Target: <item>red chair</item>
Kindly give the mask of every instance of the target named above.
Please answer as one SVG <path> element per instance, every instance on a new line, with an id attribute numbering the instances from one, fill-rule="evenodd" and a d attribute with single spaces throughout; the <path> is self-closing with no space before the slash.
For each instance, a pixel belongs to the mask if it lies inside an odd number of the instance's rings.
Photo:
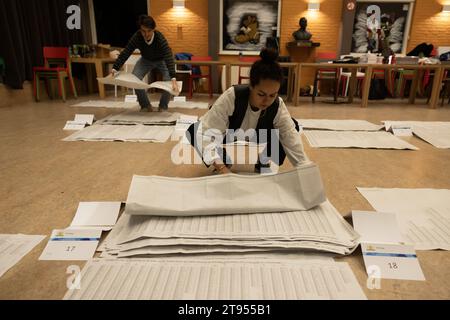
<path id="1" fill-rule="evenodd" d="M 212 81 L 211 74 L 212 68 L 210 64 L 209 66 L 207 66 L 208 70 L 208 74 L 193 74 L 192 71 L 189 77 L 189 98 L 192 98 L 193 92 L 193 80 L 196 79 L 204 78 L 208 79 L 208 89 L 210 100 L 212 97 Z M 210 56 L 192 56 L 190 61 L 212 61 L 212 57 Z"/>
<path id="2" fill-rule="evenodd" d="M 72 92 L 75 98 L 77 98 L 77 94 L 71 71 L 71 66 L 68 47 L 44 47 L 43 50 L 45 67 L 33 67 L 33 88 L 36 101 L 40 101 L 39 92 L 39 83 L 41 79 L 45 80 L 47 92 L 50 98 L 49 80 L 56 79 L 58 83 L 58 88 L 59 94 L 65 102 L 66 98 L 65 89 L 65 79 L 68 78 Z"/>
<path id="3" fill-rule="evenodd" d="M 249 75 L 250 71 L 250 67 L 243 66 L 239 66 L 238 80 L 238 84 L 242 84 L 242 80 L 246 79 L 250 79 Z M 260 57 L 248 57 L 240 56 L 239 59 L 240 62 L 247 62 L 254 63 L 255 61 L 260 60 Z"/>
<path id="4" fill-rule="evenodd" d="M 315 74 L 314 85 L 312 98 L 312 102 L 315 103 L 315 98 L 318 92 L 318 86 L 320 81 L 325 80 L 333 80 L 334 94 L 334 102 L 337 102 L 337 98 L 339 81 L 339 76 L 340 70 L 337 68 L 317 68 Z M 336 60 L 337 56 L 335 52 L 319 52 L 316 56 L 316 62 L 322 62 Z"/>

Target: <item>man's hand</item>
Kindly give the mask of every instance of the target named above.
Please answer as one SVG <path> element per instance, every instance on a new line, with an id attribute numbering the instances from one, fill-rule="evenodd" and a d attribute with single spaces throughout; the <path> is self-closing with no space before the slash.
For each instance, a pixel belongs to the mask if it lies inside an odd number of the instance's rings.
<path id="1" fill-rule="evenodd" d="M 176 78 L 172 78 L 172 88 L 175 92 L 179 92 L 180 91 L 178 85 Z"/>
<path id="2" fill-rule="evenodd" d="M 112 77 L 117 77 L 118 76 L 120 72 L 114 69 L 113 68 L 110 74 Z"/>

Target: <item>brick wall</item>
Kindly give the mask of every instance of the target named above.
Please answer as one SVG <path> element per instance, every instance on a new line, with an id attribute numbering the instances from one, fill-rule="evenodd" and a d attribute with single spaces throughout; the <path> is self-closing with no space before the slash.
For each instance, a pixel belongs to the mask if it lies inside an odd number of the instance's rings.
<path id="1" fill-rule="evenodd" d="M 342 0 L 321 0 L 319 12 L 311 12 L 307 10 L 307 5 L 308 1 L 304 0 L 282 0 L 281 36 L 280 42 L 281 48 L 281 54 L 285 55 L 288 54 L 286 47 L 286 43 L 294 40 L 291 34 L 299 28 L 298 24 L 300 17 L 306 17 L 308 21 L 308 25 L 307 29 L 313 36 L 311 40 L 315 42 L 320 42 L 320 46 L 316 51 L 332 51 L 337 52 L 339 48 L 342 8 Z"/>
<path id="2" fill-rule="evenodd" d="M 422 42 L 432 43 L 435 47 L 442 46 L 450 46 L 450 13 L 442 13 L 442 4 L 450 4 L 450 1 L 446 0 L 416 0 L 411 27 L 410 38 L 408 42 L 407 50 L 409 51 Z"/>
<path id="3" fill-rule="evenodd" d="M 208 0 L 186 0 L 184 9 L 176 8 L 172 8 L 172 0 L 150 0 L 150 14 L 156 21 L 157 25 L 157 29 L 163 33 L 167 39 L 174 53 L 181 52 L 187 52 L 200 56 L 208 55 Z"/>

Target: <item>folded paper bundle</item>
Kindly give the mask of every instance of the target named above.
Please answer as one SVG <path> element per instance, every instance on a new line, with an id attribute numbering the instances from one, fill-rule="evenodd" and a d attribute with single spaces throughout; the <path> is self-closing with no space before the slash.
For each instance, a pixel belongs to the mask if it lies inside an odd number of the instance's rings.
<path id="1" fill-rule="evenodd" d="M 293 211 L 310 209 L 320 204 L 326 200 L 319 169 L 314 163 L 309 163 L 289 172 L 272 175 L 255 175 L 251 176 L 232 174 L 185 179 L 154 176 L 134 176 L 130 188 L 126 204 L 126 213 L 132 215 L 180 216 L 232 214 Z"/>
<path id="2" fill-rule="evenodd" d="M 119 73 L 117 76 L 109 75 L 103 78 L 97 78 L 98 81 L 103 84 L 120 86 L 132 89 L 143 89 L 156 88 L 164 90 L 169 92 L 173 95 L 178 96 L 181 91 L 182 87 L 182 81 L 177 81 L 178 91 L 174 91 L 172 87 L 172 81 L 157 81 L 149 84 L 141 80 L 133 74 L 129 73 Z"/>

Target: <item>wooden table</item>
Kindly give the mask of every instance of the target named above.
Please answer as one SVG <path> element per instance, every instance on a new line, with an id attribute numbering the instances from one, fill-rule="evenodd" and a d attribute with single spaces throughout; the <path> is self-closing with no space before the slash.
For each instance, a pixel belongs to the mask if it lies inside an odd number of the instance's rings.
<path id="1" fill-rule="evenodd" d="M 231 85 L 231 66 L 240 66 L 251 67 L 252 62 L 244 62 L 238 61 L 234 62 L 216 61 L 201 61 L 179 60 L 175 60 L 175 64 L 179 65 L 183 65 L 187 64 L 189 65 L 206 66 L 222 66 L 222 65 L 226 67 L 226 86 L 228 89 Z M 292 97 L 294 94 L 294 101 L 296 101 L 295 91 L 293 89 L 297 87 L 297 83 L 299 82 L 299 77 L 297 73 L 298 67 L 298 63 L 294 62 L 281 62 L 280 65 L 283 68 L 288 68 L 288 82 L 287 93 L 288 95 L 287 100 L 292 102 Z M 298 96 L 297 98 L 297 102 L 294 102 L 296 106 L 298 102 Z"/>
<path id="2" fill-rule="evenodd" d="M 71 59 L 71 63 L 95 64 L 96 76 L 96 78 L 102 78 L 104 77 L 103 68 L 104 64 L 108 64 L 115 63 L 116 59 L 115 59 L 108 57 L 103 58 L 97 57 L 72 57 Z M 105 98 L 105 91 L 104 84 L 98 83 L 99 93 L 100 98 Z M 92 81 L 91 80 L 89 76 L 88 78 L 88 82 Z"/>
<path id="3" fill-rule="evenodd" d="M 351 64 L 329 63 L 299 63 L 298 77 L 301 77 L 302 68 L 328 68 L 346 68 L 351 70 L 351 76 L 349 90 L 348 103 L 352 103 L 354 94 L 356 89 L 356 82 L 357 69 L 361 68 L 365 68 L 365 79 L 372 79 L 373 70 L 383 69 L 384 70 L 389 71 L 401 69 L 414 70 L 414 79 L 410 90 L 409 103 L 414 105 L 419 80 L 418 73 L 427 70 L 435 70 L 435 74 L 432 86 L 431 98 L 429 104 L 429 108 L 436 108 L 437 101 L 439 97 L 440 85 L 442 83 L 443 71 L 444 67 L 450 69 L 450 66 L 434 65 L 416 65 L 394 64 Z M 364 86 L 362 90 L 362 96 L 361 107 L 367 107 L 371 81 L 364 81 Z M 294 105 L 297 105 L 298 97 L 300 93 L 299 81 L 295 90 L 296 94 L 294 98 Z M 391 77 L 387 77 L 388 84 L 391 80 Z"/>

